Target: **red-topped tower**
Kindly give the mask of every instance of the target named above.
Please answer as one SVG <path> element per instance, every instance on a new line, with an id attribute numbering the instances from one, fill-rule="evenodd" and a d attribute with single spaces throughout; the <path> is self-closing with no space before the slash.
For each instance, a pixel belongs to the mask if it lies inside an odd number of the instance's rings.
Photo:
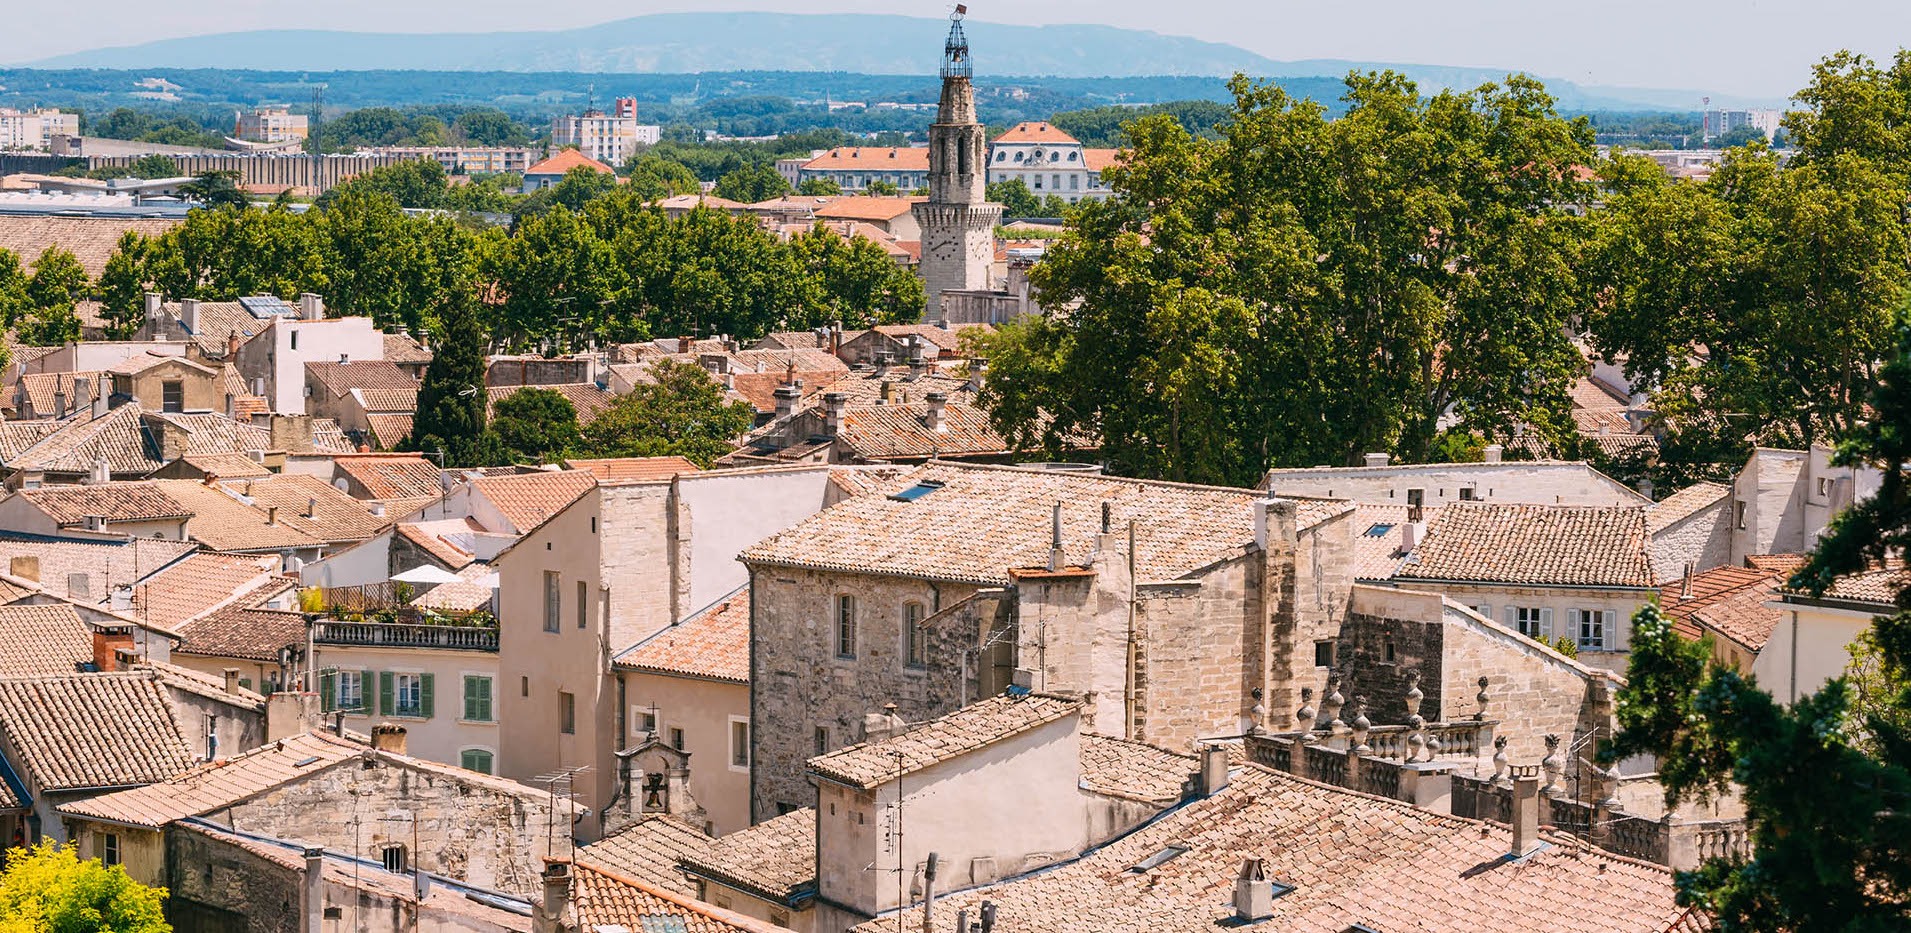
<path id="1" fill-rule="evenodd" d="M 983 125 L 977 122 L 969 49 L 961 24 L 967 7 L 957 4 L 945 46 L 941 71 L 942 87 L 937 119 L 929 131 L 929 199 L 912 207 L 921 230 L 921 272 L 925 282 L 925 321 L 939 316 L 943 291 L 987 288 L 994 251 L 994 229 L 1001 217 L 1001 205 L 986 202 L 987 146 Z"/>

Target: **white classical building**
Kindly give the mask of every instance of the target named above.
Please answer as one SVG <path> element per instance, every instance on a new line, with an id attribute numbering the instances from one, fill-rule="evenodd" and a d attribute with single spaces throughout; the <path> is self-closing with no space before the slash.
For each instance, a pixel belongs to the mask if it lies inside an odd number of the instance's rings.
<path id="1" fill-rule="evenodd" d="M 1038 198 L 1056 194 L 1071 203 L 1087 198 L 1105 198 L 1111 193 L 1101 179 L 1101 171 L 1114 162 L 1119 150 L 1087 148 L 1077 139 L 1049 123 L 1023 122 L 991 141 L 988 168 L 989 183 L 1019 180 Z"/>

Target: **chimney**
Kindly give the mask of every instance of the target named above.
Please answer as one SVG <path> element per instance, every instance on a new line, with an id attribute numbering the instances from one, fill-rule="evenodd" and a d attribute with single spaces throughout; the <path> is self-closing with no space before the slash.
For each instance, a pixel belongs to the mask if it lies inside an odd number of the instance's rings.
<path id="1" fill-rule="evenodd" d="M 134 647 L 134 642 L 129 630 L 117 630 L 93 629 L 93 664 L 99 672 L 114 672 L 120 669 L 119 654 L 123 650 L 130 654 Z"/>
<path id="2" fill-rule="evenodd" d="M 320 321 L 325 319 L 325 309 L 322 297 L 315 293 L 307 292 L 299 296 L 300 319 L 308 321 Z"/>
<path id="3" fill-rule="evenodd" d="M 375 517 L 384 517 L 386 514 L 386 506 L 384 502 L 380 501 L 371 503 L 370 510 L 371 514 Z"/>
<path id="4" fill-rule="evenodd" d="M 558 933 L 568 928 L 565 919 L 570 912 L 572 889 L 569 865 L 564 862 L 547 859 L 546 867 L 542 876 L 543 884 L 542 901 L 533 919 L 533 933 Z"/>
<path id="5" fill-rule="evenodd" d="M 1278 550 L 1287 551 L 1294 547 L 1297 535 L 1297 509 L 1294 501 L 1271 497 L 1252 504 L 1256 546 L 1265 551 Z"/>
<path id="6" fill-rule="evenodd" d="M 836 321 L 831 327 L 830 332 L 829 349 L 832 355 L 836 356 L 840 356 L 842 339 L 842 325 L 840 321 Z"/>
<path id="7" fill-rule="evenodd" d="M 111 463 L 104 458 L 98 458 L 91 465 L 85 483 L 91 485 L 101 485 L 112 482 Z"/>
<path id="8" fill-rule="evenodd" d="M 107 413 L 110 393 L 107 374 L 101 373 L 96 376 L 91 399 L 92 407 L 92 416 L 96 418 L 103 416 Z"/>
<path id="9" fill-rule="evenodd" d="M 324 933 L 324 879 L 323 875 L 324 849 L 319 847 L 304 848 L 304 868 L 301 880 L 301 923 L 298 933 Z"/>
<path id="10" fill-rule="evenodd" d="M 797 402 L 801 395 L 800 388 L 793 384 L 788 384 L 777 387 L 773 392 L 775 402 L 776 418 L 781 419 L 789 417 L 794 413 Z"/>
<path id="11" fill-rule="evenodd" d="M 119 584 L 112 588 L 109 599 L 109 609 L 118 612 L 127 612 L 133 608 L 133 587 L 129 584 Z"/>
<path id="12" fill-rule="evenodd" d="M 912 343 L 909 352 L 910 379 L 919 379 L 926 375 L 929 369 L 925 349 L 921 341 L 917 340 Z"/>
<path id="13" fill-rule="evenodd" d="M 1695 564 L 1691 561 L 1686 561 L 1683 567 L 1682 582 L 1680 594 L 1680 599 L 1691 599 L 1693 594 L 1693 583 L 1695 571 Z"/>
<path id="14" fill-rule="evenodd" d="M 1400 551 L 1403 554 L 1411 550 L 1416 546 L 1421 535 L 1422 523 L 1415 521 L 1410 521 L 1403 524 L 1402 529 L 1402 541 Z"/>
<path id="15" fill-rule="evenodd" d="M 986 377 L 987 365 L 987 358 L 977 357 L 971 359 L 969 366 L 969 373 L 966 387 L 972 392 L 981 390 Z"/>
<path id="16" fill-rule="evenodd" d="M 880 742 L 902 732 L 906 724 L 896 713 L 897 706 L 893 701 L 884 705 L 882 712 L 865 713 L 863 742 L 868 743 Z"/>
<path id="17" fill-rule="evenodd" d="M 266 512 L 266 526 L 275 526 L 277 517 L 278 506 L 268 506 Z"/>
<path id="18" fill-rule="evenodd" d="M 1383 452 L 1371 452 L 1364 455 L 1364 465 L 1368 467 L 1384 467 L 1389 465 L 1390 459 L 1390 454 Z"/>
<path id="19" fill-rule="evenodd" d="M 1535 776 L 1515 778 L 1512 796 L 1512 850 L 1507 857 L 1515 859 L 1521 858 L 1536 850 L 1540 843 L 1539 836 L 1541 799 L 1539 778 Z"/>
<path id="20" fill-rule="evenodd" d="M 14 577 L 38 583 L 40 575 L 40 567 L 38 555 L 16 555 L 11 558 L 9 573 Z"/>
<path id="21" fill-rule="evenodd" d="M 935 896 L 935 883 L 938 867 L 939 857 L 937 852 L 931 850 L 928 854 L 924 869 L 924 890 L 922 930 L 934 930 L 933 911 Z"/>
<path id="22" fill-rule="evenodd" d="M 1226 749 L 1217 745 L 1208 745 L 1201 748 L 1200 761 L 1199 786 L 1202 796 L 1208 796 L 1218 792 L 1227 786 L 1229 779 L 1229 763 Z"/>
<path id="23" fill-rule="evenodd" d="M 680 336 L 678 339 L 678 354 L 686 354 L 690 352 L 694 343 L 694 337 L 690 336 Z"/>
<path id="24" fill-rule="evenodd" d="M 828 392 L 823 395 L 825 418 L 825 436 L 835 437 L 841 432 L 846 402 L 846 396 L 840 392 Z"/>
<path id="25" fill-rule="evenodd" d="M 197 333 L 198 323 L 197 315 L 199 300 L 191 298 L 184 298 L 179 301 L 179 319 L 181 324 L 188 333 Z"/>
<path id="26" fill-rule="evenodd" d="M 322 728 L 320 700 L 319 694 L 292 690 L 282 690 L 268 695 L 266 713 L 266 742 L 274 742 L 307 732 L 318 731 Z"/>
<path id="27" fill-rule="evenodd" d="M 1483 458 L 1485 463 L 1499 463 L 1503 461 L 1503 453 L 1504 449 L 1503 445 L 1495 444 L 1484 446 L 1483 453 Z"/>
<path id="28" fill-rule="evenodd" d="M 392 723 L 384 722 L 372 728 L 372 747 L 377 750 L 395 755 L 404 756 L 407 748 L 406 727 Z"/>
<path id="29" fill-rule="evenodd" d="M 945 416 L 947 397 L 943 392 L 929 392 L 925 397 L 927 403 L 926 426 L 929 431 L 941 433 L 946 431 Z"/>
<path id="30" fill-rule="evenodd" d="M 54 397 L 54 409 L 53 416 L 58 417 L 65 417 L 68 412 L 67 397 L 64 386 L 56 383 Z"/>
<path id="31" fill-rule="evenodd" d="M 235 667 L 227 667 L 222 669 L 224 687 L 224 691 L 229 694 L 237 694 L 240 689 L 239 679 L 240 669 Z"/>
<path id="32" fill-rule="evenodd" d="M 156 292 L 144 292 L 143 297 L 143 305 L 144 319 L 150 323 L 155 322 L 162 316 L 163 298 L 161 294 Z"/>
<path id="33" fill-rule="evenodd" d="M 1057 500 L 1052 509 L 1052 527 L 1051 544 L 1047 569 L 1052 572 L 1061 570 L 1064 565 L 1064 558 L 1062 534 L 1062 511 L 1061 502 Z"/>
<path id="34" fill-rule="evenodd" d="M 1244 860 L 1234 885 L 1233 904 L 1237 924 L 1253 923 L 1265 920 L 1272 916 L 1273 889 L 1267 879 L 1263 859 L 1250 858 Z"/>
<path id="35" fill-rule="evenodd" d="M 228 334 L 226 342 L 226 351 L 225 358 L 229 361 L 236 360 L 240 344 L 240 338 L 236 331 Z"/>
<path id="36" fill-rule="evenodd" d="M 236 418 L 236 401 L 235 397 L 232 393 L 227 392 L 224 397 L 225 401 L 224 408 L 225 415 L 229 418 Z"/>
<path id="37" fill-rule="evenodd" d="M 304 517 L 311 518 L 315 518 L 318 501 L 316 497 L 309 497 L 306 510 L 302 513 Z"/>
<path id="38" fill-rule="evenodd" d="M 187 432 L 183 427 L 168 418 L 149 419 L 148 425 L 157 428 L 161 460 L 170 463 L 185 455 L 187 448 Z"/>

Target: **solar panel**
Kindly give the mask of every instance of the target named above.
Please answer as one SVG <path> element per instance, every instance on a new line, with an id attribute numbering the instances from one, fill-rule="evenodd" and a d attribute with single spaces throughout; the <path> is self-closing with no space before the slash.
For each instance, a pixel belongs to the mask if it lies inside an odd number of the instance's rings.
<path id="1" fill-rule="evenodd" d="M 918 499 L 942 487 L 943 483 L 936 481 L 922 481 L 907 489 L 889 496 L 892 500 L 908 502 Z"/>
<path id="2" fill-rule="evenodd" d="M 295 316 L 294 310 L 277 296 L 245 296 L 238 299 L 239 303 L 256 318 L 266 318 L 276 316 Z"/>

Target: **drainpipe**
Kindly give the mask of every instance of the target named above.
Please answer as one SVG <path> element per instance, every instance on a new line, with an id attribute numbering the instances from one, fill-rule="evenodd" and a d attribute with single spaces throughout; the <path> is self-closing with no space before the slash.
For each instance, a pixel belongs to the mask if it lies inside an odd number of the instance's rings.
<path id="1" fill-rule="evenodd" d="M 1798 615 L 1797 611 L 1791 611 L 1790 651 L 1789 702 L 1793 703 L 1797 702 L 1797 671 L 1798 649 Z"/>
<path id="2" fill-rule="evenodd" d="M 1138 588 L 1136 578 L 1136 532 L 1135 520 L 1131 518 L 1128 523 L 1127 559 L 1129 583 L 1127 614 L 1126 661 L 1124 675 L 1124 721 L 1120 735 L 1128 738 L 1138 740 L 1134 727 L 1137 697 L 1137 682 L 1138 646 L 1136 627 Z"/>

